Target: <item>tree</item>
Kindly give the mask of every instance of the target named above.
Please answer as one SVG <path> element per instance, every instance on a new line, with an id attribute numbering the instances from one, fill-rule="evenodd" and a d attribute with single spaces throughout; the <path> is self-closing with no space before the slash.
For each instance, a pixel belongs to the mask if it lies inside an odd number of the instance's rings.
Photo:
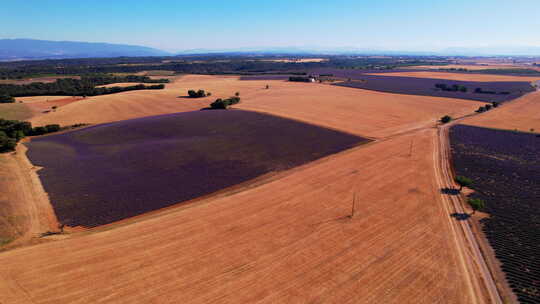
<path id="1" fill-rule="evenodd" d="M 269 89 L 269 85 L 266 85 L 266 89 Z"/>
<path id="2" fill-rule="evenodd" d="M 15 99 L 12 97 L 8 95 L 0 95 L 0 103 L 15 103 Z"/>
<path id="3" fill-rule="evenodd" d="M 462 176 L 456 176 L 454 179 L 455 182 L 460 185 L 459 191 L 461 191 L 463 187 L 467 187 L 471 185 L 472 185 L 473 181 L 470 179 L 466 177 Z"/>
<path id="4" fill-rule="evenodd" d="M 228 105 L 226 102 L 225 102 L 220 98 L 218 99 L 217 99 L 212 103 L 210 105 L 211 108 L 214 109 L 227 109 Z"/>
<path id="5" fill-rule="evenodd" d="M 226 109 L 231 105 L 232 105 L 236 104 L 240 102 L 240 97 L 238 97 L 234 96 L 227 99 L 217 99 L 212 103 L 210 105 L 211 108 L 214 109 Z"/>
<path id="6" fill-rule="evenodd" d="M 191 98 L 196 98 L 205 97 L 206 95 L 205 91 L 201 89 L 197 91 L 193 90 L 188 90 L 188 96 Z"/>
<path id="7" fill-rule="evenodd" d="M 1 131 L 0 132 L 0 152 L 6 152 L 13 151 L 15 148 L 17 144 L 17 143 L 16 139 L 8 137 L 5 132 Z"/>
<path id="8" fill-rule="evenodd" d="M 213 94 L 211 92 L 207 92 L 206 95 L 206 96 L 210 96 Z"/>
<path id="9" fill-rule="evenodd" d="M 500 105 L 499 102 L 492 102 L 493 109 L 494 108 L 495 108 L 499 106 Z"/>
<path id="10" fill-rule="evenodd" d="M 442 117 L 440 121 L 444 124 L 450 122 L 452 119 L 452 117 L 448 115 L 446 115 Z"/>
<path id="11" fill-rule="evenodd" d="M 237 92 L 235 94 L 236 97 L 240 96 L 240 94 L 241 93 Z"/>
<path id="12" fill-rule="evenodd" d="M 476 211 L 480 210 L 482 210 L 484 209 L 486 205 L 484 200 L 471 198 L 473 199 L 471 199 L 468 200 L 469 205 L 471 206 L 473 210 L 473 215 Z"/>

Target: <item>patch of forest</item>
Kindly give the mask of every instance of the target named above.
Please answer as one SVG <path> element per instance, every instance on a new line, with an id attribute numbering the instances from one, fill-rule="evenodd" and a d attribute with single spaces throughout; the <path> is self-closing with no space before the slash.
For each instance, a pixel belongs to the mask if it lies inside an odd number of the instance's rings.
<path id="1" fill-rule="evenodd" d="M 82 76 L 81 79 L 67 78 L 58 79 L 54 82 L 48 83 L 37 82 L 33 83 L 20 85 L 10 84 L 0 84 L 0 95 L 5 96 L 17 97 L 28 96 L 59 95 L 70 96 L 92 96 L 109 94 L 132 90 L 153 89 L 164 89 L 164 84 L 170 81 L 167 79 L 155 79 L 145 76 L 130 75 L 126 76 L 100 75 L 90 75 L 88 76 Z M 115 87 L 96 87 L 98 86 L 123 82 L 128 82 L 139 83 L 134 86 Z M 154 85 L 145 85 L 140 83 L 150 83 Z"/>

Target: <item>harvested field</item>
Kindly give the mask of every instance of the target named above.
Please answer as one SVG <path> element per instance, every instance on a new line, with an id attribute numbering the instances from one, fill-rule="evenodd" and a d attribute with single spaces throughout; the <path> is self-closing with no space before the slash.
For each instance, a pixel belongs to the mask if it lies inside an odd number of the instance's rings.
<path id="1" fill-rule="evenodd" d="M 63 79 L 67 78 L 80 79 L 80 76 L 52 76 L 50 77 L 41 77 L 22 79 L 14 79 L 0 80 L 0 84 L 12 84 L 19 85 L 28 84 L 36 82 L 49 83 L 55 82 L 58 79 Z"/>
<path id="2" fill-rule="evenodd" d="M 266 75 L 256 75 L 242 76 L 241 75 L 240 80 L 287 80 L 292 76 L 299 76 L 297 75 L 293 75 L 275 74 L 273 75 L 270 74 Z"/>
<path id="3" fill-rule="evenodd" d="M 495 101 L 502 102 L 511 100 L 521 96 L 528 92 L 535 91 L 529 82 L 483 82 L 461 81 L 441 79 L 422 78 L 404 77 L 375 75 L 365 75 L 365 74 L 352 80 L 336 84 L 340 86 L 365 89 L 392 93 L 416 95 L 440 97 L 456 98 L 487 102 L 491 102 Z M 439 83 L 449 86 L 456 85 L 464 86 L 468 88 L 468 92 L 455 92 L 439 90 L 434 87 Z M 480 88 L 485 91 L 494 91 L 498 94 L 482 94 L 473 92 L 476 88 Z M 500 94 L 503 92 L 508 92 L 508 94 Z"/>
<path id="4" fill-rule="evenodd" d="M 234 106 L 242 109 L 253 110 L 273 114 L 364 136 L 381 137 L 432 124 L 442 116 L 447 114 L 456 117 L 471 113 L 483 103 L 458 99 L 393 94 L 312 83 L 296 83 L 274 80 L 263 80 L 241 81 L 235 76 L 216 76 L 186 75 L 167 85 L 164 90 L 152 91 L 136 91 L 93 97 L 70 104 L 53 113 L 37 116 L 31 120 L 34 126 L 54 123 L 69 125 L 80 123 L 103 123 L 153 115 L 198 110 L 207 106 L 217 98 L 226 98 L 238 91 L 242 99 L 241 103 Z M 202 89 L 212 92 L 212 96 L 203 98 L 179 98 L 179 95 L 186 95 L 188 89 Z M 264 89 L 267 84 L 271 89 Z"/>
<path id="5" fill-rule="evenodd" d="M 31 112 L 30 117 L 34 117 L 42 114 L 46 114 L 51 112 L 55 112 L 60 109 L 54 110 L 53 111 L 52 107 L 60 108 L 74 102 L 79 101 L 85 99 L 81 97 L 55 96 L 32 96 L 30 97 L 18 97 L 16 101 L 22 101 Z"/>
<path id="6" fill-rule="evenodd" d="M 55 123 L 63 125 L 70 125 L 80 123 L 87 123 L 96 124 L 170 113 L 198 110 L 207 106 L 218 97 L 227 97 L 235 93 L 229 86 L 234 78 L 207 76 L 198 76 L 177 77 L 162 90 L 148 90 L 132 91 L 100 96 L 89 97 L 64 107 L 59 111 L 37 116 L 31 119 L 32 124 L 37 126 Z M 187 90 L 194 87 L 198 89 L 201 84 L 205 89 L 207 85 L 212 85 L 214 96 L 206 98 L 190 99 L 177 97 L 187 94 Z M 227 95 L 220 96 L 219 91 L 226 91 Z"/>
<path id="7" fill-rule="evenodd" d="M 97 86 L 95 87 L 108 87 L 106 88 L 113 87 L 123 87 L 139 85 L 147 85 L 144 83 L 129 82 L 127 83 L 115 83 L 103 85 Z"/>
<path id="8" fill-rule="evenodd" d="M 443 98 L 437 98 L 422 96 L 391 94 L 380 92 L 314 83 L 270 82 L 270 90 L 265 90 L 262 86 L 268 82 L 260 81 L 261 89 L 255 94 L 242 94 L 242 102 L 235 107 L 263 112 L 307 122 L 359 135 L 379 138 L 389 136 L 419 128 L 434 125 L 439 118 L 446 114 L 457 117 L 471 113 L 484 103 L 459 99 Z M 255 81 L 242 81 L 246 83 L 258 83 Z"/>
<path id="9" fill-rule="evenodd" d="M 69 226 L 93 227 L 110 223 L 189 200 L 244 182 L 269 172 L 285 170 L 346 149 L 367 141 L 366 139 L 274 116 L 239 110 L 209 110 L 143 118 L 87 128 L 71 132 L 34 139 L 30 142 L 28 155 L 33 164 L 43 167 L 39 174 L 45 189 L 49 194 L 59 221 Z"/>
<path id="10" fill-rule="evenodd" d="M 447 65 L 427 65 L 417 66 L 403 67 L 406 69 L 431 69 L 436 70 L 443 69 L 465 69 L 473 71 L 475 70 L 494 69 L 511 69 L 522 68 L 522 66 L 510 64 L 451 64 Z"/>
<path id="11" fill-rule="evenodd" d="M 501 129 L 516 130 L 527 132 L 540 132 L 540 90 L 526 95 L 516 100 L 506 104 L 496 109 L 483 114 L 468 118 L 464 122 L 465 124 L 477 126 Z"/>
<path id="12" fill-rule="evenodd" d="M 487 206 L 485 212 L 490 215 L 480 220 L 483 231 L 492 246 L 511 287 L 522 303 L 540 303 L 540 229 L 540 135 L 497 130 L 461 125 L 453 126 L 450 134 L 453 160 L 456 174 L 470 177 L 474 182 L 472 188 L 476 191 L 470 196 L 485 200 Z"/>
<path id="13" fill-rule="evenodd" d="M 182 208 L 174 209 L 137 223 L 98 233 L 84 234 L 68 239 L 6 252 L 0 255 L 0 293 L 4 302 L 33 303 L 103 302 L 126 303 L 177 302 L 208 303 L 212 302 L 235 303 L 292 303 L 305 302 L 340 303 L 483 303 L 470 295 L 464 272 L 458 259 L 452 234 L 435 181 L 433 159 L 436 131 L 429 129 L 353 149 L 283 173 L 261 185 L 233 194 L 210 198 Z M 353 193 L 357 193 L 357 212 L 353 219 L 348 219 Z"/>
<path id="14" fill-rule="evenodd" d="M 38 178 L 33 167 L 25 156 L 26 148 L 22 145 L 17 146 L 17 153 L 8 153 L 0 154 L 0 250 L 29 243 L 36 242 L 35 237 L 41 233 L 49 230 L 56 229 L 56 219 L 47 197 L 41 186 Z"/>
<path id="15" fill-rule="evenodd" d="M 393 76 L 398 77 L 406 77 L 421 78 L 450 80 L 480 82 L 532 82 L 540 80 L 540 77 L 528 76 L 499 75 L 467 73 L 448 72 L 426 71 L 402 71 L 398 72 L 374 73 L 366 73 L 370 75 Z"/>
<path id="16" fill-rule="evenodd" d="M 0 104 L 0 118 L 4 119 L 15 120 L 24 120 L 29 119 L 32 115 L 32 111 L 25 104 L 17 103 L 11 103 L 9 104 Z"/>

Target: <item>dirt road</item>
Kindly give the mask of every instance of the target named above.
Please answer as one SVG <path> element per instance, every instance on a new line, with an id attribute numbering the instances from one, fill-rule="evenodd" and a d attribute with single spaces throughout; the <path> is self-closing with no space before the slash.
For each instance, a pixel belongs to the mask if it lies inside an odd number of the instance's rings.
<path id="1" fill-rule="evenodd" d="M 451 217 L 452 214 L 464 214 L 468 212 L 464 209 L 459 195 L 443 195 L 442 199 L 444 205 L 448 212 L 448 219 L 453 229 L 456 243 L 456 248 L 461 259 L 464 270 L 468 274 L 469 284 L 469 291 L 479 303 L 502 303 L 501 297 L 496 286 L 492 275 L 487 265 L 468 221 L 464 220 L 459 220 L 458 217 Z M 438 127 L 438 132 L 437 143 L 434 150 L 434 163 L 436 172 L 435 176 L 440 189 L 449 188 L 453 189 L 457 187 L 454 182 L 450 160 L 450 150 L 448 132 L 451 124 L 443 125 Z M 488 298 L 488 302 L 483 300 Z"/>

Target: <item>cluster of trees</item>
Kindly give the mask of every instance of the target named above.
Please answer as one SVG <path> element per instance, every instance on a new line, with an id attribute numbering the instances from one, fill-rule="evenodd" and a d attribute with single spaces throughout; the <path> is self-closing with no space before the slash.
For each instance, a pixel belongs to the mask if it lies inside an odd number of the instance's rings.
<path id="1" fill-rule="evenodd" d="M 289 76 L 289 81 L 300 82 L 312 82 L 312 79 L 315 79 L 311 76 L 304 77 L 302 76 L 291 76 L 290 78 Z"/>
<path id="2" fill-rule="evenodd" d="M 109 94 L 132 90 L 153 89 L 164 89 L 164 84 L 149 85 L 137 84 L 137 85 L 122 87 L 95 87 L 97 86 L 121 82 L 149 82 L 151 83 L 168 81 L 168 79 L 162 79 L 154 80 L 144 76 L 126 76 L 121 77 L 105 75 L 95 76 L 83 77 L 79 79 L 68 78 L 58 79 L 54 82 L 50 83 L 43 83 L 39 82 L 21 85 L 7 84 L 0 84 L 0 95 L 6 95 L 15 97 L 26 96 L 58 95 L 69 96 L 92 96 Z"/>
<path id="3" fill-rule="evenodd" d="M 490 104 L 488 104 L 484 106 L 480 106 L 475 112 L 480 113 L 488 111 L 499 106 L 499 102 L 493 102 Z"/>
<path id="4" fill-rule="evenodd" d="M 211 93 L 209 92 L 205 92 L 205 91 L 201 89 L 197 91 L 193 90 L 188 90 L 188 96 L 191 98 L 199 98 L 209 96 L 211 96 Z"/>
<path id="5" fill-rule="evenodd" d="M 31 123 L 29 122 L 14 120 L 6 120 L 0 118 L 0 153 L 5 152 L 13 151 L 20 140 L 26 136 L 42 135 L 47 133 L 56 132 L 60 130 L 60 126 L 56 124 L 53 124 L 40 127 L 36 127 L 32 128 Z"/>
<path id="6" fill-rule="evenodd" d="M 440 83 L 435 84 L 435 86 L 436 88 L 444 91 L 458 92 L 466 92 L 468 91 L 467 87 L 466 87 L 462 85 L 454 84 L 450 86 L 446 85 L 448 84 Z"/>
<path id="7" fill-rule="evenodd" d="M 13 97 L 8 95 L 3 94 L 1 95 L 0 96 L 0 103 L 15 103 L 15 99 Z"/>
<path id="8" fill-rule="evenodd" d="M 225 99 L 222 99 L 220 98 L 216 100 L 212 103 L 210 104 L 210 108 L 213 109 L 226 109 L 230 106 L 236 104 L 240 102 L 240 97 L 238 97 L 239 93 L 237 92 L 238 95 L 236 96 Z"/>

